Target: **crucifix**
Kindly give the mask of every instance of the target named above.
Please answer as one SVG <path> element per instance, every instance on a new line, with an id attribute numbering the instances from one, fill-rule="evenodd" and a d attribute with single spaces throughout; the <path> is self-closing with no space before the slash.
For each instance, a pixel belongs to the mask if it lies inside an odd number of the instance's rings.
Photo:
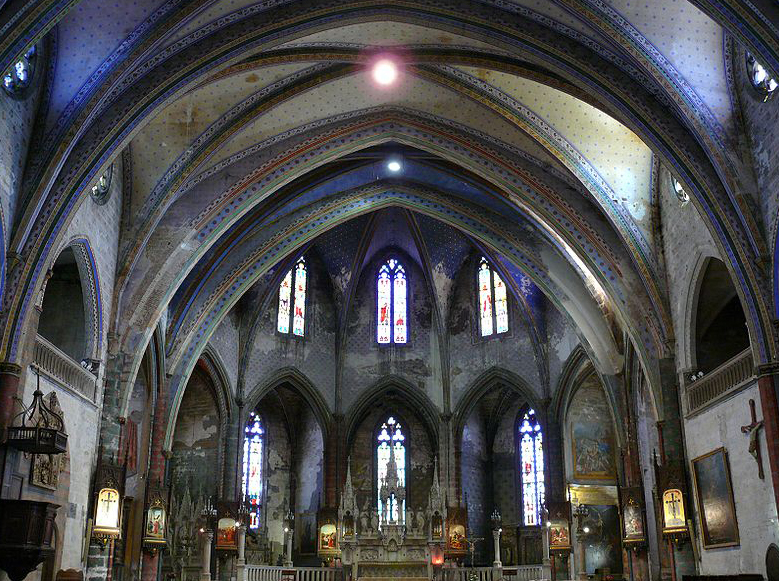
<path id="1" fill-rule="evenodd" d="M 752 422 L 749 424 L 741 427 L 742 433 L 749 435 L 749 447 L 748 449 L 755 459 L 758 465 L 758 475 L 760 479 L 764 479 L 764 473 L 761 452 L 759 442 L 759 431 L 763 426 L 763 421 L 757 421 L 756 414 L 755 401 L 751 398 L 749 401 Z"/>

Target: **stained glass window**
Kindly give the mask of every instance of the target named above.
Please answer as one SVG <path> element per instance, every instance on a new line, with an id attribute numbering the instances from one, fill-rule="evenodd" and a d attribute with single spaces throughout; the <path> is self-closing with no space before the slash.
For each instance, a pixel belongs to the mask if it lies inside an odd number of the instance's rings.
<path id="1" fill-rule="evenodd" d="M 508 313 L 508 306 L 506 286 L 496 270 L 491 267 L 486 258 L 482 257 L 479 265 L 477 277 L 478 290 L 480 331 L 482 338 L 494 334 L 499 334 L 507 332 L 509 328 Z"/>
<path id="2" fill-rule="evenodd" d="M 534 410 L 530 409 L 524 414 L 519 426 L 519 435 L 520 472 L 523 508 L 523 521 L 525 526 L 535 526 L 541 524 L 541 507 L 545 501 L 543 438 L 541 427 L 536 419 Z"/>
<path id="3" fill-rule="evenodd" d="M 243 492 L 250 505 L 249 526 L 253 529 L 259 528 L 263 488 L 263 472 L 264 430 L 260 417 L 253 412 L 245 429 L 245 433 L 242 465 L 243 471 Z"/>
<path id="4" fill-rule="evenodd" d="M 396 259 L 392 258 L 382 265 L 379 271 L 377 279 L 377 340 L 381 345 L 390 343 L 403 344 L 407 342 L 407 280 L 404 268 Z"/>
<path id="5" fill-rule="evenodd" d="M 779 86 L 777 80 L 770 76 L 768 72 L 762 64 L 758 61 L 747 51 L 746 56 L 747 66 L 751 83 L 763 96 L 764 102 L 771 98 Z"/>
<path id="6" fill-rule="evenodd" d="M 305 260 L 302 256 L 294 268 L 289 271 L 281 281 L 279 289 L 279 300 L 277 322 L 278 333 L 289 334 L 291 322 L 293 335 L 303 337 L 305 332 L 305 320 L 307 277 L 307 271 Z"/>
<path id="7" fill-rule="evenodd" d="M 11 94 L 18 94 L 30 85 L 34 69 L 36 53 L 35 47 L 31 47 L 6 73 L 3 78 L 3 86 L 6 91 Z"/>
<path id="8" fill-rule="evenodd" d="M 394 455 L 397 468 L 398 481 L 399 485 L 405 487 L 406 453 L 405 438 L 401 424 L 395 417 L 391 416 L 381 425 L 377 438 L 377 506 L 380 518 L 383 518 L 383 506 L 380 494 L 381 484 L 387 473 L 387 468 L 390 458 L 390 446 L 394 447 Z M 405 498 L 399 507 L 397 501 L 393 499 L 392 504 L 389 508 L 390 520 L 403 523 L 405 519 Z"/>

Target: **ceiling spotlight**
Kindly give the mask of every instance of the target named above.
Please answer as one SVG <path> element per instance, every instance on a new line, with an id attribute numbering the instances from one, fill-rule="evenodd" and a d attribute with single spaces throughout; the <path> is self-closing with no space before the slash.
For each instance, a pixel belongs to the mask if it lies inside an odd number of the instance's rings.
<path id="1" fill-rule="evenodd" d="M 387 163 L 387 169 L 392 172 L 396 172 L 400 171 L 401 167 L 401 166 L 400 162 L 396 160 L 392 160 Z"/>
<path id="2" fill-rule="evenodd" d="M 395 81 L 398 75 L 397 65 L 392 61 L 388 59 L 383 59 L 376 62 L 373 67 L 373 77 L 376 82 L 381 85 L 390 85 Z"/>

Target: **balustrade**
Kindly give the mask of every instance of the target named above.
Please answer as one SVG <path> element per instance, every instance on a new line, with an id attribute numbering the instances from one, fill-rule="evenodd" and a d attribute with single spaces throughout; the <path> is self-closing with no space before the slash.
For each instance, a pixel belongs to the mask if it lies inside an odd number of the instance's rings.
<path id="1" fill-rule="evenodd" d="M 688 415 L 697 412 L 732 393 L 751 382 L 755 379 L 753 360 L 750 349 L 746 349 L 701 378 L 686 382 L 687 410 Z"/>
<path id="2" fill-rule="evenodd" d="M 95 402 L 96 388 L 96 376 L 44 338 L 38 335 L 35 342 L 33 359 L 43 375 L 47 376 L 55 382 L 76 392 L 91 401 Z"/>

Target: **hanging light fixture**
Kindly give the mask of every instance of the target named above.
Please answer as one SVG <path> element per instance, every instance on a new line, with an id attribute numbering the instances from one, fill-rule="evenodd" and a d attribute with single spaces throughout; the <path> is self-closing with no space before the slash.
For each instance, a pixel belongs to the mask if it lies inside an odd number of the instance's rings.
<path id="1" fill-rule="evenodd" d="M 67 444 L 67 435 L 64 431 L 64 422 L 62 416 L 58 414 L 44 402 L 43 393 L 40 388 L 40 374 L 37 367 L 33 367 L 37 376 L 37 384 L 32 403 L 14 418 L 12 424 L 19 422 L 19 425 L 9 427 L 7 441 L 8 445 L 24 452 L 35 454 L 59 454 L 65 452 Z"/>

